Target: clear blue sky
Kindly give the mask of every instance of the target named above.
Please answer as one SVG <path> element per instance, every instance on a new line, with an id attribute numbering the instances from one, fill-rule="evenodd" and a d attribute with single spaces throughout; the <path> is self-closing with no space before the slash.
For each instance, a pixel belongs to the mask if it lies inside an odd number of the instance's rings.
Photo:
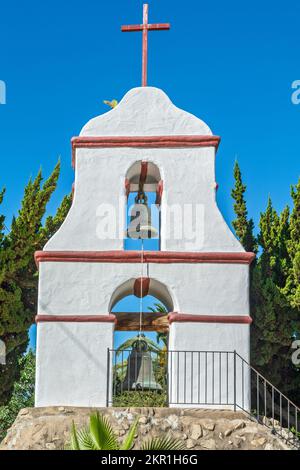
<path id="1" fill-rule="evenodd" d="M 300 78 L 299 44 L 300 40 L 299 16 L 300 10 L 299 0 L 286 2 L 262 1 L 242 2 L 235 0 L 195 1 L 176 2 L 169 0 L 151 0 L 149 8 L 149 22 L 171 22 L 171 31 L 151 32 L 149 36 L 149 84 L 163 89 L 177 105 L 199 116 L 209 124 L 215 134 L 223 138 L 217 157 L 218 203 L 227 221 L 231 221 L 233 216 L 230 192 L 233 183 L 232 170 L 235 158 L 238 158 L 248 190 L 247 195 L 249 213 L 257 223 L 260 211 L 264 209 L 269 194 L 280 211 L 290 200 L 290 185 L 298 180 L 300 170 L 300 107 L 291 103 L 291 83 Z M 70 191 L 74 176 L 71 167 L 70 138 L 78 133 L 86 121 L 96 115 L 107 111 L 102 99 L 121 98 L 129 88 L 140 85 L 141 73 L 141 33 L 124 34 L 120 32 L 121 24 L 141 23 L 143 1 L 125 0 L 73 2 L 28 0 L 2 3 L 0 19 L 0 42 L 1 46 L 0 79 L 5 81 L 7 86 L 7 105 L 0 105 L 0 156 L 1 160 L 0 187 L 7 186 L 7 195 L 2 208 L 7 216 L 7 226 L 18 209 L 25 183 L 42 166 L 45 175 L 49 175 L 60 154 L 62 163 L 62 172 L 59 185 L 48 210 L 53 213 L 64 194 Z"/>

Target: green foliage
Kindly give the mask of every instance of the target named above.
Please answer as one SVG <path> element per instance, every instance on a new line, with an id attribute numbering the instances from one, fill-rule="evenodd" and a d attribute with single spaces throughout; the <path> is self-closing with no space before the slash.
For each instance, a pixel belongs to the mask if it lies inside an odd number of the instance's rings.
<path id="1" fill-rule="evenodd" d="M 261 214 L 259 227 L 258 242 L 261 249 L 261 254 L 254 269 L 251 288 L 251 309 L 254 322 L 251 335 L 251 361 L 269 380 L 293 400 L 299 403 L 300 397 L 299 391 L 300 379 L 300 373 L 291 361 L 291 338 L 294 331 L 299 331 L 299 312 L 290 301 L 288 278 L 293 262 L 288 249 L 291 237 L 289 210 L 287 206 L 279 216 L 269 200 L 265 212 Z"/>
<path id="2" fill-rule="evenodd" d="M 290 237 L 289 222 L 289 207 L 285 208 L 280 216 L 276 212 L 272 205 L 271 199 L 269 198 L 265 213 L 261 213 L 259 227 L 260 227 L 260 231 L 258 235 L 258 242 L 262 250 L 260 258 L 261 271 L 263 276 L 270 278 L 281 288 L 285 285 L 286 278 L 290 263 L 290 260 L 287 249 L 287 244 Z"/>
<path id="3" fill-rule="evenodd" d="M 299 246 L 300 232 L 300 180 L 296 187 L 292 188 L 292 195 L 294 206 L 291 215 L 289 208 L 285 207 L 280 215 L 274 210 L 270 197 L 265 212 L 260 214 L 259 231 L 256 241 L 253 232 L 253 223 L 247 219 L 247 210 L 244 195 L 246 188 L 242 181 L 240 170 L 236 162 L 234 173 L 236 184 L 232 194 L 236 202 L 234 206 L 236 218 L 233 224 L 237 235 L 246 250 L 257 251 L 258 246 L 260 255 L 251 268 L 250 304 L 253 323 L 251 330 L 251 364 L 255 367 L 275 385 L 297 403 L 300 404 L 300 378 L 299 369 L 291 363 L 291 338 L 294 332 L 300 332 L 300 314 L 298 301 L 300 254 Z"/>
<path id="4" fill-rule="evenodd" d="M 64 221 L 68 213 L 71 206 L 72 200 L 72 194 L 65 196 L 62 201 L 56 212 L 55 216 L 47 216 L 44 227 L 41 227 L 40 233 L 41 235 L 41 244 L 44 245 L 58 230 Z"/>
<path id="5" fill-rule="evenodd" d="M 4 215 L 0 215 L 0 247 L 1 247 L 4 237 L 5 220 L 5 216 Z M 1 192 L 0 190 L 0 205 L 2 204 L 5 192 L 5 190 L 4 188 Z"/>
<path id="6" fill-rule="evenodd" d="M 70 448 L 73 450 L 119 450 L 120 448 L 117 438 L 113 430 L 107 417 L 98 414 L 91 414 L 90 419 L 89 428 L 84 428 L 78 431 L 73 421 L 71 433 L 71 441 Z M 131 430 L 130 430 L 128 435 L 132 436 Z"/>
<path id="7" fill-rule="evenodd" d="M 155 302 L 154 307 L 148 307 L 148 309 L 154 313 L 162 313 L 166 314 L 169 312 L 168 311 L 164 305 L 160 303 L 156 303 Z M 156 336 L 156 340 L 158 344 L 162 341 L 166 350 L 167 347 L 168 340 L 168 336 L 167 334 L 162 332 L 158 332 Z"/>
<path id="8" fill-rule="evenodd" d="M 295 437 L 298 439 L 300 439 L 300 432 L 295 429 L 297 428 L 293 427 L 289 430 L 295 435 Z"/>
<path id="9" fill-rule="evenodd" d="M 118 101 L 115 99 L 114 99 L 110 101 L 108 100 L 104 100 L 103 103 L 107 105 L 112 109 L 116 107 L 118 105 Z"/>
<path id="10" fill-rule="evenodd" d="M 163 347 L 166 351 L 168 344 L 168 334 L 163 332 L 157 332 L 156 336 L 156 340 L 158 344 L 161 342 L 162 342 L 164 346 Z"/>
<path id="11" fill-rule="evenodd" d="M 0 404 L 7 404 L 12 392 L 14 383 L 19 377 L 20 372 L 19 363 L 19 358 L 26 350 L 28 342 L 28 329 L 33 322 L 36 309 L 38 275 L 34 260 L 34 252 L 42 248 L 47 241 L 62 223 L 69 209 L 71 202 L 71 197 L 66 197 L 54 217 L 48 217 L 43 227 L 43 220 L 47 205 L 56 187 L 60 170 L 60 163 L 58 162 L 49 178 L 43 182 L 41 170 L 34 180 L 30 179 L 24 191 L 24 195 L 18 215 L 13 218 L 9 233 L 4 233 L 4 217 L 0 215 L 0 339 L 5 342 L 7 352 L 6 365 L 0 365 Z M 3 190 L 0 194 L 0 204 L 3 199 L 4 193 Z"/>
<path id="12" fill-rule="evenodd" d="M 148 310 L 153 312 L 154 313 L 163 313 L 167 314 L 168 312 L 168 311 L 165 306 L 160 303 L 156 303 L 155 302 L 154 307 L 148 307 Z"/>
<path id="13" fill-rule="evenodd" d="M 243 184 L 241 172 L 237 160 L 234 167 L 234 172 L 235 186 L 232 191 L 232 197 L 235 201 L 234 206 L 234 210 L 236 215 L 236 219 L 232 223 L 235 230 L 237 236 L 246 251 L 253 252 L 257 252 L 257 245 L 256 240 L 253 234 L 254 224 L 252 219 L 248 220 L 248 214 L 244 194 L 246 190 L 246 186 Z"/>
<path id="14" fill-rule="evenodd" d="M 134 343 L 137 341 L 141 340 L 147 343 L 148 349 L 149 351 L 154 352 L 159 352 L 160 350 L 159 346 L 148 337 L 144 334 L 142 333 L 130 338 L 119 346 L 116 352 L 117 357 L 118 356 L 124 351 L 131 349 Z"/>
<path id="15" fill-rule="evenodd" d="M 141 450 L 146 451 L 152 451 L 163 450 L 167 451 L 172 450 L 183 450 L 184 448 L 183 444 L 179 441 L 175 441 L 171 438 L 167 436 L 168 437 L 159 438 L 155 438 L 146 442 L 146 443 L 142 445 Z"/>
<path id="16" fill-rule="evenodd" d="M 127 361 L 115 364 L 113 368 L 113 387 L 114 393 L 113 402 L 113 406 L 119 407 L 136 406 L 134 407 L 150 406 L 161 407 L 168 406 L 167 399 L 167 362 L 166 358 L 167 356 L 166 352 L 162 351 L 157 354 L 157 355 L 152 361 L 153 372 L 156 383 L 161 384 L 162 390 L 158 391 L 152 390 L 142 390 L 136 391 L 132 390 L 130 391 L 122 389 L 122 384 L 125 378 L 127 370 Z"/>
<path id="17" fill-rule="evenodd" d="M 71 431 L 70 443 L 66 448 L 73 450 L 95 450 L 99 451 L 108 450 L 131 450 L 134 444 L 134 439 L 137 429 L 137 418 L 132 424 L 125 438 L 122 443 L 119 443 L 117 436 L 114 432 L 109 420 L 98 413 L 91 415 L 89 427 L 78 431 L 74 423 L 73 423 Z M 163 437 L 165 438 L 149 440 L 143 445 L 142 450 L 178 450 L 183 448 L 182 443 L 169 437 Z"/>
<path id="18" fill-rule="evenodd" d="M 167 399 L 167 395 L 166 391 L 124 391 L 116 395 L 113 399 L 113 406 L 118 407 L 164 407 L 168 406 Z"/>
<path id="19" fill-rule="evenodd" d="M 298 184 L 292 187 L 291 194 L 294 205 L 290 220 L 290 239 L 288 242 L 287 248 L 291 259 L 287 280 L 287 284 L 285 292 L 294 308 L 300 309 L 300 177 L 298 183 Z"/>
<path id="20" fill-rule="evenodd" d="M 34 395 L 35 373 L 35 354 L 30 350 L 28 353 L 22 356 L 19 360 L 20 374 L 20 378 L 14 385 L 12 395 L 8 404 L 0 407 L 0 441 L 4 438 L 7 430 L 13 423 L 17 415 L 22 408 L 30 407 L 34 406 Z"/>

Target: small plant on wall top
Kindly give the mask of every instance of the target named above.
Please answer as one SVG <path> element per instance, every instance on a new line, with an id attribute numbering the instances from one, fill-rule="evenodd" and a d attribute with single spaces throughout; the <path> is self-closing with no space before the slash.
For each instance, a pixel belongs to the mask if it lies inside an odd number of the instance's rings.
<path id="1" fill-rule="evenodd" d="M 113 406 L 118 407 L 164 407 L 168 406 L 168 399 L 166 389 L 159 392 L 155 391 L 150 391 L 145 390 L 143 391 L 124 391 L 121 393 L 114 396 L 113 402 Z"/>

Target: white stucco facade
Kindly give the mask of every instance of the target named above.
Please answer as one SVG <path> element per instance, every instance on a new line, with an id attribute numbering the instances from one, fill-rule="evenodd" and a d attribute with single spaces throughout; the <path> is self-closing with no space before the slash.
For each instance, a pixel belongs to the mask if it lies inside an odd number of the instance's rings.
<path id="1" fill-rule="evenodd" d="M 56 315 L 106 315 L 109 311 L 110 301 L 117 287 L 121 285 L 129 279 L 134 279 L 140 276 L 141 266 L 137 263 L 67 263 L 45 263 L 40 263 L 40 281 L 38 305 L 38 314 Z M 216 264 L 168 264 L 162 265 L 153 263 L 149 267 L 149 277 L 167 286 L 173 301 L 174 311 L 199 315 L 249 315 L 248 288 L 248 266 L 235 264 L 222 265 Z"/>
<path id="2" fill-rule="evenodd" d="M 248 362 L 250 352 L 249 348 L 250 326 L 246 324 L 218 323 L 172 323 L 170 327 L 169 346 L 170 351 L 188 351 L 184 353 L 171 352 L 169 358 L 169 394 L 170 406 L 194 407 L 232 409 L 234 405 L 248 411 L 250 407 L 250 375 L 248 366 L 237 356 L 234 358 L 234 350 Z M 234 359 L 236 362 L 236 377 L 234 377 Z"/>
<path id="3" fill-rule="evenodd" d="M 161 210 L 162 223 L 161 228 L 161 250 L 214 251 L 244 251 L 226 224 L 216 204 L 215 159 L 215 148 L 209 146 L 192 148 L 80 148 L 76 149 L 74 200 L 73 205 L 64 224 L 46 245 L 44 250 L 123 250 L 124 226 L 124 210 L 126 198 L 124 184 L 127 171 L 136 161 L 148 161 L 157 165 L 164 183 L 164 188 Z M 81 131 L 80 137 L 126 136 L 130 137 L 167 136 L 208 136 L 213 134 L 204 122 L 192 115 L 176 108 L 161 90 L 150 87 L 132 89 L 126 94 L 117 107 L 105 114 L 91 120 Z M 170 227 L 167 209 L 175 211 L 178 205 L 184 210 L 184 205 L 190 204 L 200 212 L 198 226 L 192 227 L 199 232 L 198 238 L 190 240 L 190 233 L 185 234 L 184 230 L 176 232 L 178 227 Z M 106 206 L 112 207 L 117 217 L 117 223 L 113 234 L 104 239 L 99 237 L 101 230 L 101 224 Z"/>
<path id="4" fill-rule="evenodd" d="M 107 348 L 112 348 L 114 328 L 113 323 L 44 322 L 38 324 L 37 345 L 37 355 L 38 363 L 36 380 L 37 384 L 37 406 L 61 406 L 105 406 L 106 402 L 107 385 L 106 381 L 107 373 Z"/>
<path id="5" fill-rule="evenodd" d="M 39 284 L 38 317 L 48 317 L 47 322 L 38 322 L 36 400 L 36 406 L 61 405 L 86 406 L 105 406 L 107 397 L 107 348 L 112 348 L 114 324 L 102 322 L 51 321 L 51 316 L 76 317 L 107 316 L 111 312 L 112 300 L 119 286 L 141 275 L 140 262 L 112 262 L 90 261 L 84 259 L 85 252 L 123 252 L 124 243 L 126 194 L 124 182 L 129 169 L 137 162 L 152 162 L 157 168 L 164 187 L 161 202 L 161 251 L 179 253 L 244 253 L 243 249 L 225 222 L 216 204 L 215 159 L 216 148 L 212 145 L 156 147 L 97 145 L 75 148 L 75 179 L 73 204 L 65 222 L 44 248 L 50 258 L 39 263 Z M 241 262 L 185 262 L 147 263 L 154 293 L 159 282 L 169 291 L 173 312 L 198 316 L 249 317 L 249 264 Z M 144 87 L 129 91 L 115 109 L 93 119 L 84 126 L 80 135 L 85 143 L 96 138 L 108 137 L 191 136 L 210 137 L 212 133 L 208 126 L 198 118 L 175 107 L 164 93 L 156 88 Z M 175 322 L 170 325 L 169 348 L 175 350 L 204 350 L 236 351 L 249 361 L 249 324 Z M 67 253 L 66 260 L 50 259 L 57 252 Z M 82 253 L 82 259 L 73 261 L 68 256 L 71 252 Z M 180 223 L 172 223 L 174 213 L 180 219 Z M 173 376 L 173 385 L 178 382 Z"/>

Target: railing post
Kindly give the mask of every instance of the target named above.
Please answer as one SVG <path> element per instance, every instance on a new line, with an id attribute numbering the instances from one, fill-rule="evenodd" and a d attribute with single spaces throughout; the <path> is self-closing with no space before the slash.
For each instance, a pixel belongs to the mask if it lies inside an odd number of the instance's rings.
<path id="1" fill-rule="evenodd" d="M 169 369 L 170 360 L 169 355 L 170 353 L 168 349 L 165 351 L 166 357 L 166 374 L 167 372 L 166 381 L 166 399 L 167 401 L 166 406 L 169 407 L 170 396 L 169 385 L 170 387 Z M 171 359 L 172 361 L 172 358 Z"/>
<path id="2" fill-rule="evenodd" d="M 234 350 L 234 411 L 236 411 L 236 350 Z"/>
<path id="3" fill-rule="evenodd" d="M 111 349 L 107 348 L 107 387 L 106 406 L 109 407 L 109 400 L 110 382 L 110 350 Z"/>

